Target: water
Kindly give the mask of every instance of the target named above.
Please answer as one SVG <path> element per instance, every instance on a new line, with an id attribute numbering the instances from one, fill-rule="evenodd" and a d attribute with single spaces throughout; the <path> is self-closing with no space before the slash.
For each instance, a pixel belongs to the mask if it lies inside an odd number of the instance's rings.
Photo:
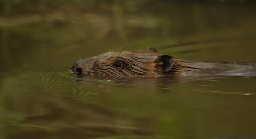
<path id="1" fill-rule="evenodd" d="M 237 2 L 229 3 L 209 2 L 194 2 L 190 3 L 162 1 L 147 5 L 139 4 L 133 7 L 131 3 L 120 5 L 114 3 L 113 9 L 106 12 L 99 6 L 100 14 L 94 11 L 80 12 L 72 11 L 69 16 L 63 16 L 61 10 L 54 16 L 44 16 L 42 21 L 32 17 L 21 20 L 17 17 L 12 17 L 15 21 L 1 19 L 0 84 L 0 139 L 55 138 L 67 139 L 72 138 L 105 139 L 169 139 L 173 138 L 182 139 L 256 138 L 255 100 L 256 94 L 255 77 L 230 77 L 195 79 L 177 77 L 128 79 L 104 78 L 97 78 L 91 77 L 77 78 L 71 75 L 69 70 L 76 60 L 93 56 L 109 51 L 120 51 L 128 42 L 133 41 L 124 49 L 129 50 L 143 50 L 149 47 L 155 47 L 159 53 L 169 54 L 177 58 L 204 61 L 229 62 L 256 62 L 255 20 L 256 12 L 253 5 Z M 183 8 L 187 8 L 188 12 L 181 12 Z"/>

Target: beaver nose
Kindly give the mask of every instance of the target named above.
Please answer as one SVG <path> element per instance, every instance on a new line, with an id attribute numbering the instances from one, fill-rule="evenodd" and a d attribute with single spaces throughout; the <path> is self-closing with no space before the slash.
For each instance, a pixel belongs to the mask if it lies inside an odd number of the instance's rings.
<path id="1" fill-rule="evenodd" d="M 76 62 L 75 62 L 73 66 L 71 68 L 71 73 L 77 74 L 78 75 L 82 75 L 83 73 L 83 69 L 79 61 L 78 61 Z"/>

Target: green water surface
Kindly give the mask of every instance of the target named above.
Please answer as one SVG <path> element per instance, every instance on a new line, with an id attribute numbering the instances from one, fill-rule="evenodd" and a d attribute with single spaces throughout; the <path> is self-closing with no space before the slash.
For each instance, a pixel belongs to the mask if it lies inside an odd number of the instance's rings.
<path id="1" fill-rule="evenodd" d="M 144 50 L 148 47 L 155 47 L 159 53 L 168 54 L 176 58 L 202 61 L 231 62 L 256 62 L 256 12 L 255 3 L 251 1 L 173 1 L 117 1 L 75 1 L 71 3 L 63 1 L 57 4 L 49 1 L 42 2 L 38 0 L 37 2 L 17 1 L 12 4 L 8 3 L 6 11 L 1 13 L 0 24 L 0 139 L 73 139 L 77 138 L 90 139 L 189 139 L 256 138 L 256 77 L 229 77 L 200 79 L 191 79 L 178 77 L 127 79 L 83 77 L 79 78 L 72 76 L 69 71 L 74 62 L 79 59 L 93 56 L 110 51 L 121 51 L 125 45 L 129 43 L 125 50 Z"/>

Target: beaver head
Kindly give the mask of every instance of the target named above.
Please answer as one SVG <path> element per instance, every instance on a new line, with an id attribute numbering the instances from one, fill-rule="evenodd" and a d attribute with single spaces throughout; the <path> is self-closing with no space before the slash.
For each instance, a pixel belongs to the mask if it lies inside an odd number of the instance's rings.
<path id="1" fill-rule="evenodd" d="M 151 47 L 144 51 L 134 51 L 112 52 L 108 52 L 100 55 L 85 59 L 82 59 L 75 62 L 71 69 L 71 72 L 76 75 L 88 75 L 93 76 L 114 77 L 157 77 L 162 76 L 166 73 L 169 73 L 173 65 L 172 57 L 168 55 L 165 55 L 157 54 L 155 49 Z"/>

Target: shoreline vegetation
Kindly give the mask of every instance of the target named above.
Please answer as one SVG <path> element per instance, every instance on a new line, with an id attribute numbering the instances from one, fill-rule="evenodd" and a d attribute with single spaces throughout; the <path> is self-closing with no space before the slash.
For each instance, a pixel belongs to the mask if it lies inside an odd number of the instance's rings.
<path id="1" fill-rule="evenodd" d="M 239 16 L 239 12 L 233 8 L 242 7 L 246 10 L 248 6 L 254 6 L 256 2 L 249 0 L 224 0 L 226 1 L 212 0 L 191 1 L 185 0 L 178 2 L 174 0 L 167 1 L 161 0 L 162 1 L 144 0 L 139 1 L 133 0 L 129 1 L 113 0 L 109 0 L 105 1 L 101 0 L 76 0 L 72 1 L 64 0 L 58 0 L 54 1 L 48 0 L 0 0 L 0 22 L 0 26 L 13 26 L 25 24 L 32 24 L 37 22 L 52 21 L 76 23 L 83 22 L 85 15 L 103 15 L 114 16 L 115 22 L 119 23 L 123 22 L 122 18 L 126 15 L 140 15 L 147 14 L 146 16 L 153 14 L 159 17 L 166 16 L 161 13 L 167 10 L 165 9 L 169 9 L 167 14 L 172 21 L 171 25 L 172 24 L 176 26 L 176 28 L 181 28 L 195 26 L 194 28 L 200 28 L 203 30 L 204 27 L 208 28 L 207 27 L 208 22 L 211 22 L 212 17 L 222 19 L 227 17 L 226 13 L 223 16 L 221 13 L 227 12 L 226 10 L 230 10 L 230 13 L 234 12 L 233 16 Z M 218 8 L 219 14 L 213 15 L 214 12 L 217 12 L 212 8 Z M 231 20 L 227 22 L 232 25 L 231 23 L 237 21 Z M 232 8 L 225 10 L 226 5 Z M 191 24 L 186 24 L 186 21 L 194 21 L 189 23 Z M 214 25 L 220 27 L 226 25 Z M 247 10 L 247 14 L 251 12 L 250 10 Z M 120 29 L 123 27 L 117 27 Z"/>

